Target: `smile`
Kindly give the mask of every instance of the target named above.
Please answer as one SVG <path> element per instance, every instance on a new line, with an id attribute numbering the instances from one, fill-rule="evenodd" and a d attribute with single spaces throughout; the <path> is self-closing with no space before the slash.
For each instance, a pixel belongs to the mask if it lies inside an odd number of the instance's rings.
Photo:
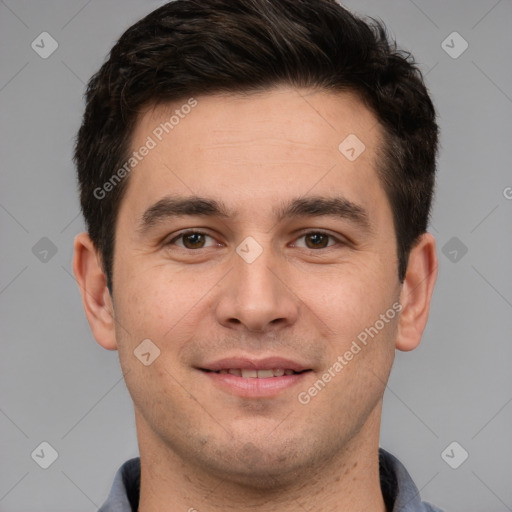
<path id="1" fill-rule="evenodd" d="M 279 396 L 284 391 L 299 385 L 311 370 L 301 363 L 280 357 L 271 357 L 260 360 L 243 357 L 233 357 L 206 363 L 196 368 L 218 389 L 225 393 L 245 398 L 270 398 Z"/>
<path id="2" fill-rule="evenodd" d="M 261 370 L 249 369 L 232 368 L 228 369 L 222 369 L 217 371 L 209 370 L 204 371 L 213 371 L 213 373 L 224 374 L 228 374 L 233 375 L 244 378 L 252 378 L 265 379 L 269 378 L 287 376 L 295 374 L 302 373 L 303 372 L 297 372 L 291 369 L 275 368 L 277 369 L 259 369 Z"/>

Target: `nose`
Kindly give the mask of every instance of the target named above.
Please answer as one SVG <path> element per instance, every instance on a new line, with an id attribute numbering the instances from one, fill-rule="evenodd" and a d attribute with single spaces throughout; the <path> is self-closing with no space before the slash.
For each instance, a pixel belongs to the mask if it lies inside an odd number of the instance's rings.
<path id="1" fill-rule="evenodd" d="M 300 301 L 286 281 L 286 272 L 278 257 L 273 255 L 271 249 L 264 249 L 261 255 L 255 260 L 250 263 L 237 254 L 234 254 L 234 266 L 221 283 L 215 310 L 217 321 L 226 328 L 266 333 L 294 325 L 298 317 Z"/>

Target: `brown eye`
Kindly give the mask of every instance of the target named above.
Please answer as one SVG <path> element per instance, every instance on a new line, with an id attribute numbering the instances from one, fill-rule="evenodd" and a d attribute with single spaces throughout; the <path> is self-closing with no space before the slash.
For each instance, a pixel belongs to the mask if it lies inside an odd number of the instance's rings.
<path id="1" fill-rule="evenodd" d="M 184 249 L 196 250 L 215 246 L 216 244 L 215 240 L 211 236 L 201 232 L 190 231 L 188 232 L 184 232 L 169 241 L 167 245 L 171 246 L 175 245 Z"/>
<path id="2" fill-rule="evenodd" d="M 205 235 L 198 233 L 192 233 L 186 234 L 179 237 L 182 238 L 184 247 L 190 249 L 196 249 L 203 248 L 205 243 Z"/>
<path id="3" fill-rule="evenodd" d="M 311 249 L 324 248 L 328 246 L 330 236 L 323 233 L 311 233 L 304 236 L 306 242 L 306 246 Z"/>

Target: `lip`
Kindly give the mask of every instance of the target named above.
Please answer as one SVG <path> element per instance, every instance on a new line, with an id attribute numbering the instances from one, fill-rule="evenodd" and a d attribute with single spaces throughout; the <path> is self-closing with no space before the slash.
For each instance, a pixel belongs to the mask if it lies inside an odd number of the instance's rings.
<path id="1" fill-rule="evenodd" d="M 218 360 L 203 365 L 198 369 L 209 370 L 213 372 L 225 369 L 247 369 L 262 370 L 279 368 L 286 369 L 290 369 L 296 372 L 301 372 L 310 368 L 293 360 L 279 357 L 269 357 L 261 359 L 243 358 L 232 357 Z"/>
<path id="2" fill-rule="evenodd" d="M 278 357 L 268 357 L 263 359 L 239 358 L 226 358 L 205 364 L 197 368 L 207 379 L 220 389 L 230 394 L 245 398 L 267 398 L 274 397 L 300 383 L 309 374 L 311 369 L 300 363 L 289 359 Z M 263 370 L 276 368 L 287 369 L 302 373 L 265 378 L 248 378 L 230 374 L 215 373 L 221 370 L 236 369 L 246 369 Z"/>

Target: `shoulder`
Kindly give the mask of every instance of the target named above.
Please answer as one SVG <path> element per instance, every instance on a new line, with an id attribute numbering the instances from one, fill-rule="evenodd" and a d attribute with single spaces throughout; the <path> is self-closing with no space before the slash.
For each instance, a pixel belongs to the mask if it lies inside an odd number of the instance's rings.
<path id="1" fill-rule="evenodd" d="M 381 448 L 379 451 L 379 462 L 381 486 L 382 491 L 387 507 L 390 512 L 443 512 L 442 510 L 426 502 L 421 501 L 420 493 L 408 472 L 402 463 L 394 456 Z"/>
<path id="2" fill-rule="evenodd" d="M 138 507 L 140 488 L 140 476 L 141 472 L 140 463 L 140 458 L 134 458 L 125 462 L 118 470 L 115 476 L 111 490 L 107 499 L 98 512 L 136 512 Z"/>

